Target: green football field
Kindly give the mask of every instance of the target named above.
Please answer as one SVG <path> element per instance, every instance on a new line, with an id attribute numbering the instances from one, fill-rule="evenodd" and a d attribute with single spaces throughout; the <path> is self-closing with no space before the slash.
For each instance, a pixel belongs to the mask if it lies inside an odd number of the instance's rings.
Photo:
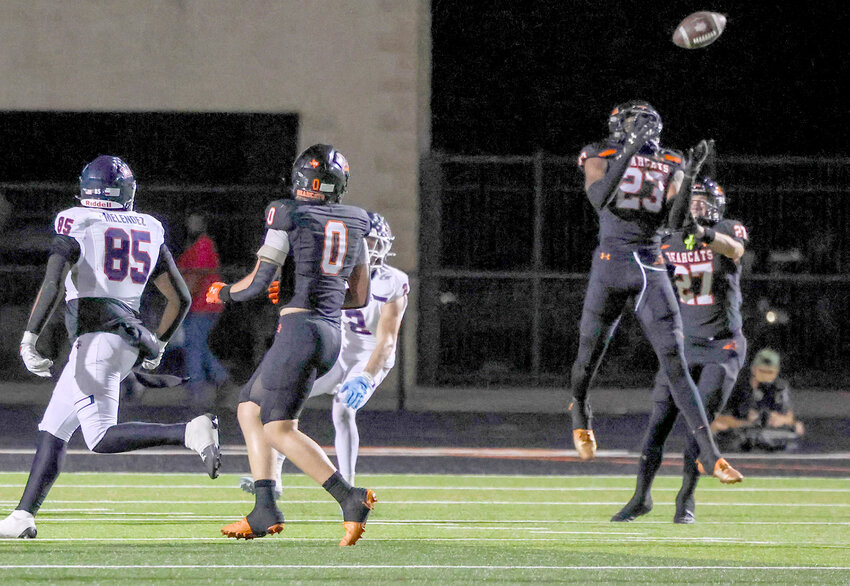
<path id="1" fill-rule="evenodd" d="M 375 489 L 379 499 L 362 540 L 354 547 L 340 548 L 337 544 L 343 533 L 338 507 L 322 489 L 301 475 L 286 475 L 283 506 L 288 523 L 283 534 L 247 542 L 221 537 L 219 528 L 249 512 L 254 499 L 238 490 L 238 475 L 224 475 L 215 481 L 189 474 L 71 473 L 61 475 L 37 519 L 37 540 L 0 540 L 0 567 L 4 581 L 127 583 L 139 582 L 256 581 L 375 583 L 405 581 L 438 582 L 621 582 L 661 584 L 675 582 L 850 583 L 850 479 L 748 478 L 744 484 L 729 488 L 704 478 L 698 494 L 697 523 L 687 527 L 671 523 L 678 478 L 660 476 L 654 489 L 655 510 L 633 523 L 617 524 L 607 521 L 631 495 L 633 478 L 622 476 L 547 476 L 359 475 L 358 484 Z M 26 474 L 3 472 L 0 476 L 0 503 L 4 516 L 17 504 Z"/>

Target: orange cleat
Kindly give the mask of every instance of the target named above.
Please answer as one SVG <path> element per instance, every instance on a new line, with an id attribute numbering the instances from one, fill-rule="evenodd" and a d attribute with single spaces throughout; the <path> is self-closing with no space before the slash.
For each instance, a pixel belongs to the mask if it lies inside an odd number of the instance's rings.
<path id="1" fill-rule="evenodd" d="M 365 531 L 366 518 L 369 512 L 374 509 L 377 498 L 372 490 L 366 490 L 365 500 L 361 501 L 362 506 L 365 507 L 364 513 L 362 516 L 364 520 L 362 522 L 350 521 L 346 521 L 343 523 L 345 530 L 345 535 L 339 543 L 341 547 L 354 545 L 358 541 Z"/>
<path id="2" fill-rule="evenodd" d="M 278 523 L 268 527 L 266 531 L 261 533 L 255 533 L 251 528 L 246 517 L 242 519 L 226 526 L 221 529 L 222 534 L 228 537 L 239 539 L 244 539 L 248 540 L 264 536 L 268 534 L 274 534 L 282 532 L 284 528 L 284 523 Z"/>
<path id="3" fill-rule="evenodd" d="M 716 462 L 714 467 L 713 476 L 719 479 L 722 484 L 732 484 L 742 482 L 744 476 L 730 465 L 724 458 L 719 458 Z M 707 474 L 701 462 L 698 462 L 698 469 L 701 474 Z"/>
<path id="4" fill-rule="evenodd" d="M 590 460 L 594 458 L 597 448 L 594 431 L 587 429 L 573 429 L 573 441 L 579 457 L 583 460 Z"/>

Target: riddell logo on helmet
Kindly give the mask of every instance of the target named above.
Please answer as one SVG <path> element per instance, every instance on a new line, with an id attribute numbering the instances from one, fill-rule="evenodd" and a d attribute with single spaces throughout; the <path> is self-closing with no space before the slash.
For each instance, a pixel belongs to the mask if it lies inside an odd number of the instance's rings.
<path id="1" fill-rule="evenodd" d="M 119 204 L 121 203 L 106 200 L 94 199 L 81 199 L 80 202 L 85 207 L 101 208 L 112 209 L 123 209 L 125 205 Z"/>

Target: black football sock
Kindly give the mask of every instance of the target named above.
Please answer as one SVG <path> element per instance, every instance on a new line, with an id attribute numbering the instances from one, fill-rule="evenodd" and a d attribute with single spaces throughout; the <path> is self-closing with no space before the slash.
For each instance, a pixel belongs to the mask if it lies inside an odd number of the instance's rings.
<path id="1" fill-rule="evenodd" d="M 60 472 L 67 446 L 67 442 L 58 438 L 47 432 L 40 431 L 38 445 L 32 464 L 31 469 L 23 495 L 17 507 L 18 510 L 23 510 L 35 515 L 39 509 Z"/>
<path id="2" fill-rule="evenodd" d="M 276 524 L 284 524 L 284 515 L 277 506 L 274 496 L 274 490 L 275 482 L 271 479 L 262 479 L 254 481 L 255 495 L 255 506 L 251 513 L 246 517 L 249 525 L 254 533 L 258 536 L 265 535 L 268 528 Z"/>
<path id="3" fill-rule="evenodd" d="M 635 492 L 633 501 L 641 503 L 647 501 L 651 503 L 650 494 L 652 484 L 657 473 L 661 465 L 663 457 L 663 447 L 658 446 L 649 448 L 645 450 L 640 459 Z"/>
<path id="4" fill-rule="evenodd" d="M 322 484 L 323 488 L 341 504 L 348 496 L 352 492 L 352 487 L 342 476 L 337 470 Z"/>
<path id="5" fill-rule="evenodd" d="M 690 439 L 683 455 L 684 460 L 683 465 L 683 479 L 682 486 L 676 498 L 676 515 L 682 514 L 686 511 L 694 512 L 695 504 L 694 495 L 700 475 L 697 465 L 696 459 L 699 453 L 699 449 L 694 439 Z"/>
<path id="6" fill-rule="evenodd" d="M 166 445 L 184 445 L 186 423 L 172 424 L 165 424 L 134 422 L 127 422 L 114 425 L 108 428 L 104 436 L 91 451 L 98 453 L 122 453 L 150 447 Z"/>

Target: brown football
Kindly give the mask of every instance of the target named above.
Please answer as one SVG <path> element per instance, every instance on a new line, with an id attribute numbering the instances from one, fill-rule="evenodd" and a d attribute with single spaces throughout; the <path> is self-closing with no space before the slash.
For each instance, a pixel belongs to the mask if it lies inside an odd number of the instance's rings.
<path id="1" fill-rule="evenodd" d="M 701 11 L 692 14 L 683 19 L 676 29 L 672 37 L 673 43 L 682 48 L 691 49 L 703 48 L 714 42 L 724 31 L 726 24 L 726 16 L 717 12 Z"/>

